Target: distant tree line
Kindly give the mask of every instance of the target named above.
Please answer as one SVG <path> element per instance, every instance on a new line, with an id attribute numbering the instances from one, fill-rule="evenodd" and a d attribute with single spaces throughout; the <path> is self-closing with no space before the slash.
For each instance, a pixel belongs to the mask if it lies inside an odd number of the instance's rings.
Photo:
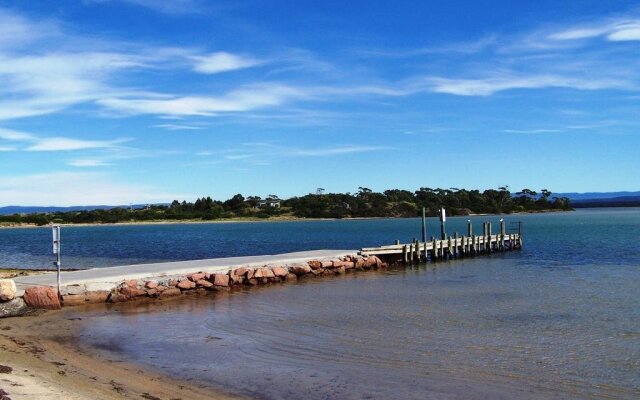
<path id="1" fill-rule="evenodd" d="M 555 210 L 572 210 L 568 197 L 554 197 L 550 191 L 543 189 L 539 193 L 526 188 L 512 195 L 507 186 L 483 191 L 452 188 L 446 189 L 422 187 L 414 192 L 397 189 L 375 192 L 365 187 L 359 187 L 357 193 L 318 193 L 281 200 L 271 194 L 266 200 L 258 196 L 243 197 L 240 193 L 225 201 L 214 200 L 210 197 L 198 198 L 194 203 L 175 200 L 169 205 L 150 205 L 140 208 L 131 208 L 119 207 L 109 209 L 6 215 L 0 217 L 0 222 L 45 225 L 51 223 L 102 223 L 135 222 L 166 220 L 212 220 L 230 218 L 269 218 L 275 216 L 290 216 L 304 218 L 402 217 L 412 217 L 420 215 L 423 206 L 429 216 L 437 215 L 439 208 L 446 207 L 448 215 L 465 215 L 483 213 L 495 214 Z"/>

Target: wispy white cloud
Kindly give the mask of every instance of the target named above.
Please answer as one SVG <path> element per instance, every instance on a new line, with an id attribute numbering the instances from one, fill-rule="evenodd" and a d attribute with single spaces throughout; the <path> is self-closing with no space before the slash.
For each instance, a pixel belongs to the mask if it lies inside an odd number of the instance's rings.
<path id="1" fill-rule="evenodd" d="M 205 159 L 194 164 L 202 166 L 217 165 L 225 163 L 231 163 L 256 166 L 265 165 L 270 165 L 273 161 L 288 158 L 313 157 L 321 157 L 337 155 L 354 154 L 361 154 L 389 150 L 388 146 L 337 144 L 332 146 L 302 147 L 285 146 L 269 143 L 259 143 L 244 143 L 241 148 L 235 148 L 212 151 L 202 151 L 195 154 Z"/>
<path id="2" fill-rule="evenodd" d="M 30 20 L 22 16 L 4 9 L 0 9 L 0 39 L 0 49 L 5 48 L 13 48 L 23 46 L 38 40 L 45 38 L 49 39 L 58 37 L 61 34 L 59 26 L 56 22 L 49 20 L 43 20 L 36 22 Z"/>
<path id="3" fill-rule="evenodd" d="M 625 26 L 620 29 L 610 33 L 606 36 L 611 41 L 640 41 L 640 20 L 635 23 Z"/>
<path id="4" fill-rule="evenodd" d="M 434 92 L 465 96 L 487 96 L 501 91 L 517 89 L 564 88 L 569 88 L 583 90 L 618 89 L 628 88 L 628 83 L 623 81 L 612 79 L 583 79 L 549 75 L 529 76 L 492 77 L 483 79 L 463 79 L 429 78 L 426 81 L 432 85 L 431 88 Z"/>
<path id="5" fill-rule="evenodd" d="M 67 165 L 75 167 L 101 167 L 113 165 L 110 163 L 108 163 L 102 160 L 96 159 L 78 159 L 76 160 L 72 160 L 67 163 Z"/>
<path id="6" fill-rule="evenodd" d="M 358 146 L 350 145 L 344 146 L 338 146 L 321 148 L 299 149 L 292 149 L 288 151 L 288 154 L 292 156 L 307 156 L 316 157 L 345 154 L 354 153 L 362 153 L 386 150 L 390 148 L 383 146 Z"/>
<path id="7" fill-rule="evenodd" d="M 596 21 L 589 25 L 585 24 L 557 31 L 552 33 L 547 36 L 548 39 L 562 41 L 568 41 L 588 39 L 602 37 L 610 41 L 635 41 L 640 40 L 640 18 L 620 18 L 616 19 L 611 19 L 603 21 Z"/>
<path id="8" fill-rule="evenodd" d="M 12 130 L 8 129 L 0 128 L 0 139 L 11 141 L 31 141 L 37 139 L 37 137 L 29 133 L 25 132 Z"/>
<path id="9" fill-rule="evenodd" d="M 192 58 L 194 62 L 194 71 L 205 74 L 212 74 L 248 68 L 261 64 L 262 61 L 249 57 L 231 54 L 226 52 L 218 52 L 203 56 L 193 56 Z"/>
<path id="10" fill-rule="evenodd" d="M 161 13 L 171 15 L 178 15 L 194 13 L 199 11 L 200 9 L 199 1 L 193 0 L 172 0 L 168 1 L 164 0 L 84 0 L 84 2 L 88 4 L 117 3 L 126 4 L 134 6 L 146 8 Z"/>
<path id="11" fill-rule="evenodd" d="M 198 126 L 179 124 L 156 124 L 158 125 L 153 125 L 153 127 L 166 129 L 169 130 L 200 130 L 205 128 Z"/>
<path id="12" fill-rule="evenodd" d="M 0 175 L 0 202 L 4 205 L 62 206 L 81 205 L 116 205 L 134 203 L 146 203 L 167 202 L 175 198 L 190 198 L 194 196 L 181 193 L 170 193 L 149 185 L 131 184 L 117 181 L 111 176 L 103 173 L 89 172 L 54 172 L 48 173 L 6 177 Z"/>
<path id="13" fill-rule="evenodd" d="M 539 128 L 535 129 L 506 129 L 502 131 L 506 133 L 527 134 L 532 134 L 551 133 L 555 133 L 562 132 L 562 130 L 556 129 Z"/>
<path id="14" fill-rule="evenodd" d="M 97 103 L 107 108 L 127 114 L 145 114 L 175 116 L 211 116 L 223 113 L 230 113 L 247 111 L 272 106 L 278 106 L 289 100 L 308 96 L 308 94 L 297 88 L 280 85 L 260 85 L 237 89 L 218 97 L 208 96 L 197 96 L 162 98 L 109 98 L 98 100 Z"/>
<path id="15" fill-rule="evenodd" d="M 34 144 L 26 148 L 27 151 L 69 151 L 93 149 L 99 149 L 110 148 L 129 140 L 127 139 L 122 139 L 111 141 L 103 141 L 85 140 L 56 137 L 51 138 L 46 138 L 40 139 Z"/>
<path id="16" fill-rule="evenodd" d="M 12 142 L 18 142 L 24 145 L 20 149 L 27 151 L 70 151 L 94 149 L 106 149 L 113 148 L 131 139 L 119 139 L 107 141 L 101 140 L 88 140 L 63 137 L 43 137 L 30 133 L 8 129 L 0 128 L 0 139 Z"/>

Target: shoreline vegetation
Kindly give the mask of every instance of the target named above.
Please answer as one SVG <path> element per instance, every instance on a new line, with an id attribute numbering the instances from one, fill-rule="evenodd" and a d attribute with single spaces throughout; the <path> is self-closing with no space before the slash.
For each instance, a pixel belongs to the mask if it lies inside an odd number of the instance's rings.
<path id="1" fill-rule="evenodd" d="M 334 219 L 357 219 L 407 217 L 415 217 L 420 215 L 422 208 L 426 209 L 427 216 L 437 216 L 439 208 L 444 207 L 450 216 L 524 213 L 572 210 L 569 199 L 564 197 L 554 197 L 550 191 L 543 189 L 539 193 L 528 189 L 512 194 L 507 187 L 482 191 L 452 188 L 448 189 L 421 188 L 414 192 L 396 189 L 376 192 L 361 186 L 356 193 L 334 193 L 326 194 L 320 189 L 314 194 L 283 199 L 271 194 L 265 199 L 255 196 L 236 195 L 225 201 L 214 200 L 210 197 L 199 198 L 193 203 L 175 200 L 170 204 L 158 204 L 135 208 L 117 207 L 108 209 L 0 215 L 0 227 L 42 226 L 54 223 L 80 225 L 141 223 L 214 222 L 285 221 Z"/>

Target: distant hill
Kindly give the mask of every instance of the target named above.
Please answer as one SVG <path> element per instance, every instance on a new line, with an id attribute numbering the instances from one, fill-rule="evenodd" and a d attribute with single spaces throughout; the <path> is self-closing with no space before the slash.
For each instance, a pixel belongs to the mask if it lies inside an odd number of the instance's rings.
<path id="1" fill-rule="evenodd" d="M 571 203 L 574 208 L 602 207 L 640 207 L 640 196 L 623 196 L 621 197 L 607 198 L 574 200 Z"/>
<path id="2" fill-rule="evenodd" d="M 107 210 L 120 207 L 123 208 L 127 208 L 131 207 L 137 209 L 146 207 L 146 204 L 138 204 L 130 206 L 126 205 L 98 205 L 80 206 L 60 207 L 50 206 L 52 207 L 29 206 L 10 206 L 0 207 L 0 215 L 24 214 L 37 213 L 62 212 L 77 211 L 88 211 L 100 209 L 101 210 Z"/>
<path id="3" fill-rule="evenodd" d="M 578 201 L 590 201 L 600 199 L 619 199 L 633 197 L 640 197 L 640 191 L 633 192 L 596 192 L 574 193 L 553 193 L 553 196 L 562 197 L 566 197 L 570 199 L 574 203 Z"/>

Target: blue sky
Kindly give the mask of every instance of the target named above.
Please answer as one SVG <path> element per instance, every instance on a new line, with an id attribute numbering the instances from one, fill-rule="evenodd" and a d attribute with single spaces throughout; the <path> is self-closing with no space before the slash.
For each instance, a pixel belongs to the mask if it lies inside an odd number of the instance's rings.
<path id="1" fill-rule="evenodd" d="M 3 1 L 0 5 L 0 205 L 119 204 L 190 199 L 205 195 L 224 200 L 236 193 L 289 196 L 306 194 L 321 186 L 329 192 L 356 192 L 360 185 L 376 190 L 428 187 L 483 189 L 507 185 L 515 192 L 524 187 L 562 192 L 640 190 L 640 6 L 628 1 L 450 1 L 220 1 L 86 0 L 82 1 Z"/>

